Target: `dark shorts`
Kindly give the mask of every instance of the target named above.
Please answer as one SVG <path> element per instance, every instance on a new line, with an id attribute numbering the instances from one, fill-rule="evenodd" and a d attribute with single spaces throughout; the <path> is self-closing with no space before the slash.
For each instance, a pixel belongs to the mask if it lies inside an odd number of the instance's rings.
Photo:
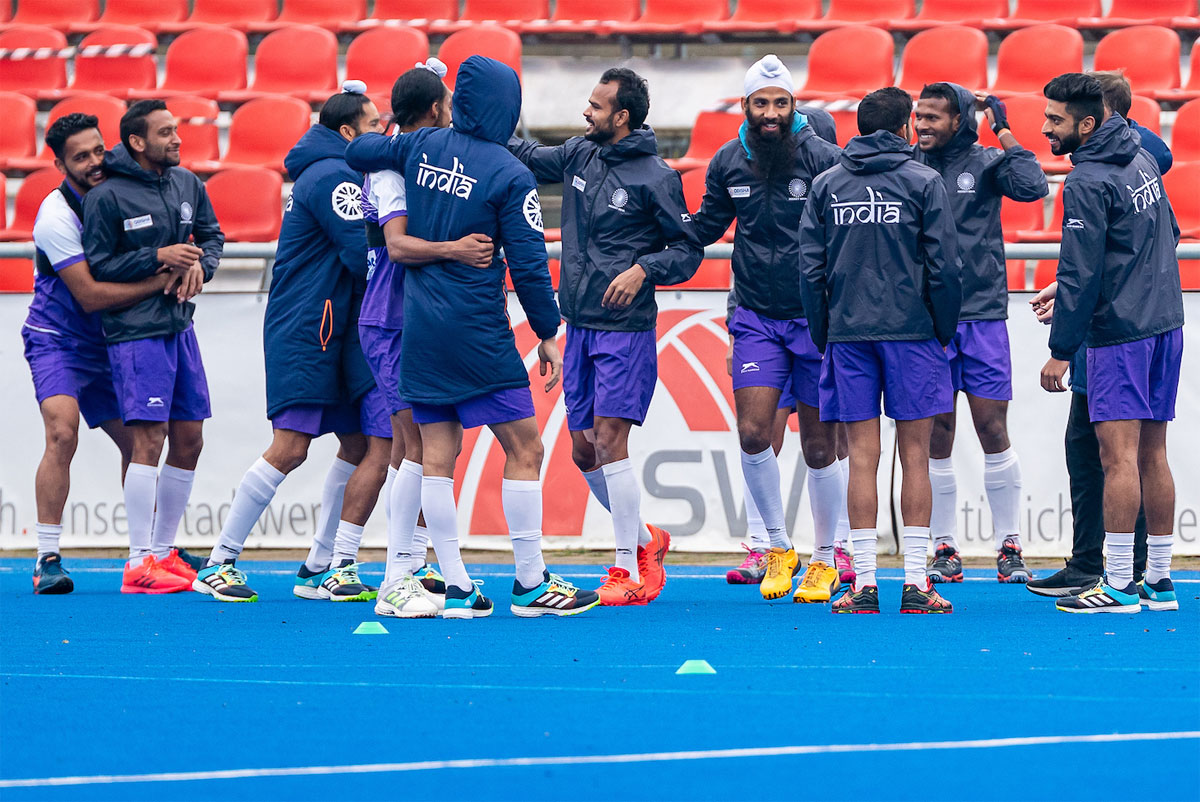
<path id="1" fill-rule="evenodd" d="M 94 428 L 106 421 L 121 418 L 120 409 L 114 389 L 112 371 L 107 351 L 103 344 L 86 343 L 64 334 L 54 334 L 23 327 L 24 354 L 30 368 L 38 404 L 50 397 L 62 394 L 76 399 L 81 414 L 89 427 Z"/>
<path id="2" fill-rule="evenodd" d="M 946 350 L 954 389 L 981 398 L 1002 401 L 1012 400 L 1012 375 L 1009 339 L 1005 320 L 960 321 L 955 336 Z"/>
<path id="3" fill-rule="evenodd" d="M 186 330 L 173 335 L 109 344 L 108 353 L 112 367 L 113 380 L 123 420 L 127 423 L 134 421 L 203 420 L 212 416 L 207 381 L 194 328 L 190 326 Z"/>
<path id="4" fill-rule="evenodd" d="M 529 387 L 519 387 L 495 391 L 450 405 L 430 405 L 419 403 L 412 403 L 414 423 L 425 424 L 452 421 L 458 421 L 466 429 L 503 423 L 534 417 L 535 412 Z"/>
<path id="5" fill-rule="evenodd" d="M 400 361 L 401 355 L 401 330 L 360 324 L 359 329 L 362 351 L 375 379 L 377 388 L 382 392 L 389 415 L 401 411 L 411 409 L 411 405 L 402 399 L 399 394 Z"/>
<path id="6" fill-rule="evenodd" d="M 657 381 L 656 331 L 620 332 L 581 328 L 567 325 L 564 355 L 563 389 L 569 431 L 591 430 L 596 416 L 628 419 L 640 425 L 645 420 Z"/>
<path id="7" fill-rule="evenodd" d="M 733 387 L 735 391 L 747 387 L 771 387 L 781 390 L 781 409 L 783 399 L 789 399 L 791 405 L 799 402 L 815 408 L 820 403 L 818 390 L 822 359 L 811 338 L 806 319 L 775 320 L 738 306 L 730 319 L 729 330 L 733 340 Z"/>
<path id="8" fill-rule="evenodd" d="M 934 339 L 919 341 L 836 342 L 828 344 L 820 382 L 820 416 L 822 421 L 862 421 L 880 417 L 880 397 L 883 396 L 883 411 L 893 420 L 915 420 L 953 411 L 953 398 L 948 361 L 942 346 Z"/>
<path id="9" fill-rule="evenodd" d="M 280 410 L 271 420 L 273 429 L 284 429 L 318 437 L 329 433 L 342 434 L 361 433 L 373 437 L 392 438 L 392 431 L 384 393 L 377 388 L 373 388 L 359 402 L 336 405 L 297 405 Z"/>
<path id="10" fill-rule="evenodd" d="M 1150 337 L 1126 343 L 1087 349 L 1087 392 L 1089 414 L 1092 421 L 1137 420 L 1169 421 L 1174 419 L 1183 349 L 1183 336 L 1180 328 Z"/>

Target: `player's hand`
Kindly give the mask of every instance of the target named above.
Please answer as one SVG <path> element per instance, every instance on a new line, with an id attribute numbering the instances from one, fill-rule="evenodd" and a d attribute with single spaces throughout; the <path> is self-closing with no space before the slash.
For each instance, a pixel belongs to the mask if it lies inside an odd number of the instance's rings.
<path id="1" fill-rule="evenodd" d="M 179 303 L 184 303 L 200 293 L 204 283 L 204 269 L 197 263 L 183 273 L 178 287 L 176 291 L 176 296 Z"/>
<path id="2" fill-rule="evenodd" d="M 1047 392 L 1065 392 L 1068 388 L 1063 380 L 1069 366 L 1069 362 L 1061 360 L 1050 358 L 1042 369 L 1041 374 L 1041 385 Z"/>
<path id="3" fill-rule="evenodd" d="M 1052 320 L 1057 286 L 1057 282 L 1053 282 L 1042 290 L 1037 293 L 1030 301 L 1031 306 L 1038 321 L 1044 324 L 1049 324 Z"/>
<path id="4" fill-rule="evenodd" d="M 552 338 L 544 340 L 539 344 L 538 351 L 540 375 L 546 376 L 548 371 L 550 376 L 544 387 L 545 392 L 549 392 L 558 384 L 561 379 L 563 365 L 561 355 L 556 340 Z"/>
<path id="5" fill-rule="evenodd" d="M 194 245 L 185 243 L 179 243 L 157 249 L 157 258 L 160 264 L 177 271 L 183 271 L 198 263 L 203 254 L 202 250 Z"/>
<path id="6" fill-rule="evenodd" d="M 450 244 L 450 259 L 469 266 L 482 269 L 490 267 L 494 258 L 495 250 L 492 239 L 482 234 L 470 234 Z"/>
<path id="7" fill-rule="evenodd" d="M 609 309 L 620 310 L 628 307 L 641 289 L 646 277 L 646 272 L 640 264 L 636 264 L 615 277 L 607 289 L 602 300 L 602 306 Z"/>
<path id="8" fill-rule="evenodd" d="M 729 344 L 725 357 L 727 372 L 732 378 L 733 374 L 733 337 L 730 335 Z"/>

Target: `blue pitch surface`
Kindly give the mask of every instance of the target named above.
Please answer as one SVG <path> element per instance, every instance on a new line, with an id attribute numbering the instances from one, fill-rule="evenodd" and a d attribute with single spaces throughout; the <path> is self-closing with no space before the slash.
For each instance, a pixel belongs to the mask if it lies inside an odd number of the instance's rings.
<path id="1" fill-rule="evenodd" d="M 262 601 L 256 604 L 221 604 L 196 594 L 152 597 L 119 595 L 119 560 L 67 560 L 78 589 L 67 597 L 33 597 L 27 560 L 0 559 L 0 795 L 1 799 L 258 799 L 302 798 L 741 799 L 749 798 L 992 799 L 1200 799 L 1200 572 L 1179 572 L 1181 612 L 1070 616 L 1020 587 L 999 586 L 990 571 L 967 571 L 968 581 L 945 591 L 957 608 L 952 616 L 900 616 L 898 571 L 881 571 L 881 616 L 833 616 L 826 607 L 763 602 L 754 587 L 727 586 L 718 567 L 670 567 L 664 595 L 646 608 L 601 608 L 570 619 L 518 620 L 507 613 L 510 565 L 470 566 L 498 607 L 489 619 L 468 621 L 378 619 L 369 605 L 303 601 L 290 597 L 294 564 L 244 561 Z M 14 779 L 200 773 L 195 777 L 142 777 L 116 784 L 12 787 Z M 591 587 L 601 576 L 599 566 L 561 566 L 560 573 Z M 706 659 L 718 672 L 710 676 L 675 676 L 686 659 Z M 383 621 L 390 635 L 351 635 L 361 621 Z M 212 772 L 244 769 L 252 776 L 214 777 Z M 319 773 L 260 776 L 275 768 Z"/>

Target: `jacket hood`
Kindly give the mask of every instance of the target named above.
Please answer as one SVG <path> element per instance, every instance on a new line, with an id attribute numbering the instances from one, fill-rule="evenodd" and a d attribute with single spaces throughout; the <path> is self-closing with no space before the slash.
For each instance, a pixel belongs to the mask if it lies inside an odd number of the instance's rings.
<path id="1" fill-rule="evenodd" d="M 643 125 L 614 144 L 602 146 L 599 157 L 607 163 L 617 163 L 630 160 L 637 157 L 648 155 L 657 155 L 657 146 L 656 137 L 652 129 L 647 125 Z"/>
<path id="2" fill-rule="evenodd" d="M 136 162 L 123 144 L 119 144 L 105 154 L 104 168 L 108 173 L 122 175 L 133 179 L 151 183 L 158 181 L 161 176 L 157 173 L 143 168 Z"/>
<path id="3" fill-rule="evenodd" d="M 978 120 L 975 112 L 976 106 L 976 100 L 974 94 L 965 88 L 956 84 L 948 84 L 954 89 L 958 100 L 957 112 L 960 116 L 960 124 L 958 129 L 947 144 L 942 150 L 944 151 L 964 149 L 978 141 Z"/>
<path id="4" fill-rule="evenodd" d="M 476 138 L 504 145 L 514 133 L 520 115 L 522 99 L 520 83 L 515 71 L 506 64 L 486 57 L 475 55 L 463 62 L 459 69 L 453 94 L 454 130 Z"/>
<path id="5" fill-rule="evenodd" d="M 791 132 L 799 142 L 814 134 L 808 123 L 808 117 L 795 110 L 793 117 Z M 747 158 L 753 161 L 753 156 L 747 141 L 747 133 L 749 129 L 749 121 L 743 121 L 738 132 L 738 137 Z"/>
<path id="6" fill-rule="evenodd" d="M 1095 162 L 1114 164 L 1121 166 L 1129 164 L 1141 149 L 1141 138 L 1128 124 L 1124 118 L 1114 112 L 1071 157 L 1072 163 Z"/>
<path id="7" fill-rule="evenodd" d="M 332 158 L 344 161 L 346 148 L 349 143 L 338 133 L 320 124 L 315 124 L 302 136 L 285 157 L 284 165 L 292 180 L 297 180 L 304 171 L 320 160 Z"/>
<path id="8" fill-rule="evenodd" d="M 891 170 L 912 159 L 913 155 L 910 145 L 897 135 L 886 131 L 877 131 L 869 135 L 853 137 L 848 143 L 840 157 L 840 164 L 853 174 L 873 174 Z"/>

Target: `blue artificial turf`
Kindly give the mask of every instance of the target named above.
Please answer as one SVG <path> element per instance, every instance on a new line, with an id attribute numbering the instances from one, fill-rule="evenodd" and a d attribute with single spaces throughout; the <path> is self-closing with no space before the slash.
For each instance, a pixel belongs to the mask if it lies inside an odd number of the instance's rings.
<path id="1" fill-rule="evenodd" d="M 754 587 L 727 586 L 717 567 L 670 568 L 663 597 L 645 608 L 599 608 L 574 618 L 521 620 L 507 613 L 510 566 L 470 566 L 498 607 L 490 619 L 401 621 L 374 617 L 371 605 L 304 601 L 290 597 L 292 564 L 246 562 L 259 604 L 221 604 L 194 593 L 155 597 L 118 594 L 120 562 L 67 559 L 78 589 L 67 597 L 33 597 L 27 560 L 0 559 L 0 779 L 414 762 L 452 759 L 608 755 L 804 745 L 936 742 L 1020 737 L 1200 731 L 1200 572 L 1179 572 L 1181 612 L 1070 616 L 1022 588 L 995 584 L 993 572 L 967 571 L 969 581 L 944 591 L 957 608 L 952 616 L 900 616 L 898 571 L 881 571 L 882 616 L 834 616 L 823 606 L 763 602 Z M 0 799 L 376 798 L 669 799 L 819 798 L 876 799 L 1200 799 L 1200 739 L 834 753 L 596 764 L 537 765 L 0 789 Z M 560 573 L 592 587 L 602 575 L 599 566 L 563 566 Z M 716 675 L 675 676 L 686 659 L 707 659 Z M 382 621 L 390 635 L 351 635 L 361 621 Z"/>

